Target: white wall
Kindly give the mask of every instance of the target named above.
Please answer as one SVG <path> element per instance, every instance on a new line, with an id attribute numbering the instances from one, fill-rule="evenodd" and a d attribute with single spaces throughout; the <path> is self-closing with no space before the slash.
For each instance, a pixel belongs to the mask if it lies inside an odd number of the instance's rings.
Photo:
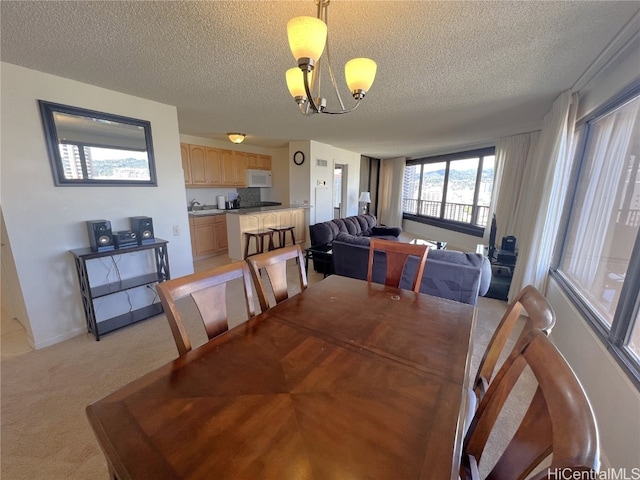
<path id="1" fill-rule="evenodd" d="M 322 205 L 323 217 L 319 216 L 317 207 L 315 216 L 311 217 L 314 223 L 331 220 L 333 216 L 333 188 L 334 168 L 335 164 L 348 165 L 347 189 L 346 216 L 358 215 L 358 205 L 360 174 L 360 166 L 361 154 L 317 142 L 311 141 L 311 150 L 310 194 L 312 199 L 311 204 L 318 203 L 313 199 L 320 198 L 318 189 L 326 189 L 321 195 L 327 203 Z M 317 159 L 327 160 L 327 167 L 317 167 Z M 319 186 L 319 182 L 324 182 L 324 187 Z"/>
<path id="2" fill-rule="evenodd" d="M 272 188 L 261 188 L 261 199 L 264 201 L 273 201 L 282 203 L 284 205 L 290 203 L 290 197 L 289 174 L 292 162 L 288 161 L 289 148 L 288 146 L 276 149 L 269 149 L 272 160 Z"/>
<path id="3" fill-rule="evenodd" d="M 597 420 L 604 463 L 615 468 L 630 468 L 639 466 L 640 439 L 640 394 L 585 321 L 554 280 L 550 280 L 546 295 L 554 309 L 557 319 L 551 338 L 570 364 L 581 382 L 591 403 Z"/>
<path id="4" fill-rule="evenodd" d="M 605 460 L 611 467 L 638 467 L 640 447 L 640 393 L 608 352 L 605 347 L 559 287 L 555 281 L 551 280 L 546 294 L 557 315 L 557 323 L 553 331 L 552 339 L 566 357 L 580 379 L 591 401 L 597 419 Z M 604 70 L 599 73 L 580 94 L 579 118 L 600 107 L 601 103 L 606 102 L 633 82 L 640 80 L 640 48 L 638 39 L 632 43 Z"/>
<path id="5" fill-rule="evenodd" d="M 187 213 L 185 207 L 185 190 L 180 155 L 176 107 L 158 103 L 8 64 L 1 63 L 2 124 L 1 165 L 1 204 L 35 347 L 40 348 L 87 332 L 73 259 L 68 250 L 90 246 L 85 220 L 110 219 L 114 230 L 129 230 L 128 217 L 142 215 L 153 217 L 155 237 L 169 240 L 168 250 L 172 277 L 178 277 L 193 272 Z M 43 131 L 37 103 L 38 99 L 151 121 L 158 187 L 54 187 Z M 173 237 L 173 226 L 177 226 L 182 235 Z"/>

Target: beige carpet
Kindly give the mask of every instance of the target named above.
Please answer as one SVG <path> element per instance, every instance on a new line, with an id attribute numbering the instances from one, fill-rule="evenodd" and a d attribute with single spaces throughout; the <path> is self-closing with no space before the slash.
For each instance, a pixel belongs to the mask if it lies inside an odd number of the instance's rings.
<path id="1" fill-rule="evenodd" d="M 85 416 L 85 407 L 135 379 L 177 357 L 177 351 L 164 314 L 106 335 L 98 343 L 89 335 L 83 335 L 47 348 L 30 352 L 1 363 L 1 476 L 3 480 L 34 479 L 91 479 L 108 478 L 106 462 Z M 474 373 L 491 334 L 505 309 L 505 302 L 480 297 L 472 369 Z M 193 344 L 204 341 L 204 333 L 194 321 L 189 327 L 191 336 L 197 336 Z M 309 280 L 310 284 L 322 280 L 322 276 L 311 272 Z M 233 316 L 240 310 L 241 300 L 236 299 Z"/>

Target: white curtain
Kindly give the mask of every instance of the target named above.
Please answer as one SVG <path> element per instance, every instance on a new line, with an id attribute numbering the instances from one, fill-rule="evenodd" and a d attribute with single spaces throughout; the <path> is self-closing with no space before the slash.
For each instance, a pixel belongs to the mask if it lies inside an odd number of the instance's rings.
<path id="1" fill-rule="evenodd" d="M 402 198 L 405 164 L 407 160 L 403 157 L 399 158 L 382 160 L 381 165 L 379 196 L 379 223 L 389 226 L 402 226 Z"/>
<path id="2" fill-rule="evenodd" d="M 500 138 L 496 143 L 496 163 L 492 205 L 496 205 L 494 212 L 496 216 L 497 231 L 496 240 L 508 235 L 514 235 L 519 227 L 516 214 L 522 201 L 522 190 L 525 176 L 522 174 L 532 161 L 533 153 L 540 131 Z"/>
<path id="3" fill-rule="evenodd" d="M 522 196 L 514 216 L 516 222 L 514 233 L 518 241 L 518 256 L 509 294 L 510 302 L 524 286 L 531 284 L 545 293 L 548 273 L 558 231 L 568 184 L 574 143 L 573 139 L 578 98 L 569 90 L 562 93 L 553 104 L 552 109 L 543 119 L 541 132 L 534 150 L 533 159 L 525 168 Z"/>
<path id="4" fill-rule="evenodd" d="M 575 252 L 569 265 L 569 271 L 582 285 L 589 286 L 593 284 L 605 244 L 611 240 L 609 236 L 615 231 L 610 224 L 615 224 L 616 220 L 615 210 L 620 206 L 616 203 L 621 199 L 614 193 L 624 191 L 624 187 L 620 187 L 619 183 L 624 181 L 623 169 L 627 167 L 626 162 L 618 161 L 604 162 L 590 161 L 588 165 L 589 169 L 585 177 L 591 179 L 583 196 L 581 209 L 583 213 L 580 217 L 574 238 L 588 240 L 575 243 Z M 599 121 L 597 127 L 597 135 L 588 154 L 590 158 L 620 159 L 626 156 L 637 116 L 636 112 L 621 111 Z"/>

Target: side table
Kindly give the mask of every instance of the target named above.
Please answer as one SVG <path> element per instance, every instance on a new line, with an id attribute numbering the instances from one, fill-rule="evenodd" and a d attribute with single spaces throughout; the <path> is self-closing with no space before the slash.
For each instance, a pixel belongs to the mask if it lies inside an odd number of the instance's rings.
<path id="1" fill-rule="evenodd" d="M 331 243 L 314 246 L 305 249 L 305 266 L 308 273 L 309 259 L 313 259 L 314 265 L 320 265 L 322 270 L 323 276 L 325 278 L 333 273 L 332 252 L 332 247 Z"/>

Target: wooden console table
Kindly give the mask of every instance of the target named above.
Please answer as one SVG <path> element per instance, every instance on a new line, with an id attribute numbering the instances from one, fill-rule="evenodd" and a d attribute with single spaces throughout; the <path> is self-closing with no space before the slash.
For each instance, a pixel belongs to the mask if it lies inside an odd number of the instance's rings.
<path id="1" fill-rule="evenodd" d="M 153 303 L 98 322 L 95 315 L 94 300 L 113 294 L 142 286 L 160 282 L 170 279 L 167 245 L 168 241 L 156 238 L 153 243 L 101 252 L 96 252 L 89 248 L 70 250 L 74 258 L 81 292 L 83 305 L 88 331 L 95 335 L 96 341 L 100 341 L 100 335 L 162 313 L 163 309 L 160 303 Z M 101 285 L 92 285 L 87 269 L 87 261 L 146 250 L 155 252 L 155 272 L 145 273 L 132 278 L 120 279 L 118 281 Z"/>

